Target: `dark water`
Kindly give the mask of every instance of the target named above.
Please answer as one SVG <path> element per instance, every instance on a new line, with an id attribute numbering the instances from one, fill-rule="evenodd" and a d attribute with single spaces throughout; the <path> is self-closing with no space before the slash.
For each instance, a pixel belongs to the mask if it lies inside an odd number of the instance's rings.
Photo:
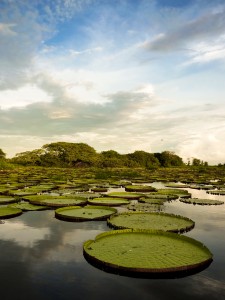
<path id="1" fill-rule="evenodd" d="M 176 279 L 150 279 L 134 278 L 107 273 L 92 266 L 83 258 L 82 247 L 83 242 L 94 237 L 101 232 L 109 230 L 105 221 L 98 221 L 77 223 L 60 221 L 54 218 L 54 210 L 35 212 L 27 212 L 16 218 L 5 220 L 5 224 L 0 224 L 0 296 L 2 300 L 20 299 L 43 300 L 74 299 L 78 300 L 95 299 L 120 300 L 153 299 L 201 299 L 220 300 L 225 299 L 225 205 L 217 206 L 201 206 L 182 203 L 177 200 L 165 205 L 165 211 L 186 216 L 194 220 L 196 224 L 194 229 L 185 234 L 204 243 L 214 255 L 212 264 L 206 269 L 194 275 Z M 225 196 L 215 196 L 207 195 L 204 191 L 190 190 L 194 197 L 225 200 Z"/>

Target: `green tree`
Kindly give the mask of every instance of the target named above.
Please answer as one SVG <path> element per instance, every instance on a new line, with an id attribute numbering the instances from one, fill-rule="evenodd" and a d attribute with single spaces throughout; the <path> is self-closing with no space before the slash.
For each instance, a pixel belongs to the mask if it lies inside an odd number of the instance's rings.
<path id="1" fill-rule="evenodd" d="M 184 164 L 184 163 L 181 157 L 180 157 L 173 152 L 171 151 L 164 151 L 161 153 L 154 153 L 155 157 L 159 160 L 161 166 L 166 167 L 170 167 L 177 166 L 175 167 L 183 166 Z"/>
<path id="2" fill-rule="evenodd" d="M 198 166 L 202 165 L 202 163 L 200 159 L 194 158 L 193 158 L 192 162 L 192 166 Z"/>
<path id="3" fill-rule="evenodd" d="M 94 148 L 84 143 L 73 143 L 61 142 L 57 142 L 55 143 L 47 144 L 42 147 L 42 149 L 44 153 L 41 159 L 45 164 L 49 163 L 50 165 L 69 166 L 69 167 L 76 166 L 82 166 L 89 165 L 87 166 L 95 165 L 97 160 L 98 156 Z"/>
<path id="4" fill-rule="evenodd" d="M 41 156 L 43 153 L 44 152 L 40 149 L 35 149 L 37 150 L 23 152 L 16 154 L 16 156 L 10 160 L 13 163 L 24 165 L 41 165 Z"/>
<path id="5" fill-rule="evenodd" d="M 118 167 L 122 167 L 126 165 L 126 160 L 127 160 L 125 156 L 120 154 L 117 152 L 113 150 L 110 150 L 106 151 L 102 151 L 100 154 L 98 164 L 99 167 L 105 167 L 109 168 Z"/>
<path id="6" fill-rule="evenodd" d="M 134 153 L 128 154 L 127 155 L 130 160 L 134 161 L 137 165 L 148 169 L 151 168 L 159 167 L 160 165 L 158 159 L 153 155 L 155 154 L 150 153 L 140 150 L 136 151 Z"/>
<path id="7" fill-rule="evenodd" d="M 2 149 L 0 149 L 0 159 L 5 159 L 6 157 L 6 155 Z"/>

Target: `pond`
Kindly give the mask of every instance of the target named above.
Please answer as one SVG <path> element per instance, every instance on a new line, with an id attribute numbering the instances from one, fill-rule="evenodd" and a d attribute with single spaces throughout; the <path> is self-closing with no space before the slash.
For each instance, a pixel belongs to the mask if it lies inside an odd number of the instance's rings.
<path id="1" fill-rule="evenodd" d="M 190 218 L 195 221 L 195 228 L 185 234 L 205 244 L 213 254 L 213 261 L 209 267 L 198 273 L 183 278 L 159 279 L 136 278 L 108 273 L 96 268 L 88 263 L 83 256 L 83 242 L 89 239 L 94 239 L 97 234 L 110 230 L 105 221 L 71 222 L 60 221 L 54 217 L 54 210 L 27 212 L 18 217 L 6 220 L 0 226 L 0 268 L 1 298 L 5 300 L 22 299 L 43 300 L 74 299 L 78 300 L 83 299 L 132 300 L 140 299 L 144 300 L 179 299 L 201 299 L 220 300 L 225 299 L 225 205 L 209 206 L 186 204 L 177 200 L 165 204 L 164 212 L 178 214 Z M 217 199 L 225 201 L 225 196 L 216 196 L 207 194 L 202 190 L 187 189 L 192 193 L 192 197 Z M 156 182 L 155 187 L 164 187 Z"/>

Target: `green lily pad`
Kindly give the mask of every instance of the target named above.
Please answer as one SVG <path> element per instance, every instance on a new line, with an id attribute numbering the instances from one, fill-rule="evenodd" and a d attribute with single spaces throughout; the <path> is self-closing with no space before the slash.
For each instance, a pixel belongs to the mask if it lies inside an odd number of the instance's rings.
<path id="1" fill-rule="evenodd" d="M 224 202 L 219 200 L 203 199 L 194 198 L 190 198 L 188 199 L 180 199 L 180 201 L 188 204 L 206 205 L 220 205 L 224 204 Z"/>
<path id="2" fill-rule="evenodd" d="M 186 184 L 172 183 L 169 183 L 165 184 L 165 187 L 176 188 L 189 188 L 190 186 Z"/>
<path id="3" fill-rule="evenodd" d="M 112 192 L 105 195 L 108 197 L 115 197 L 128 199 L 133 200 L 138 199 L 144 196 L 142 195 L 144 194 L 139 193 L 135 193 L 121 192 Z"/>
<path id="4" fill-rule="evenodd" d="M 18 216 L 22 214 L 22 210 L 20 209 L 8 207 L 0 207 L 0 219 L 10 218 Z"/>
<path id="5" fill-rule="evenodd" d="M 116 213 L 118 211 L 114 208 L 102 206 L 90 206 L 92 205 L 84 207 L 77 206 L 73 206 L 60 208 L 55 210 L 55 216 L 56 218 L 68 221 L 79 221 L 98 220 L 105 220 L 111 215 Z"/>
<path id="6" fill-rule="evenodd" d="M 187 231 L 193 228 L 195 224 L 191 219 L 185 217 L 172 214 L 164 213 L 159 213 L 155 212 L 151 213 L 139 212 L 124 212 L 126 213 L 121 213 L 110 217 L 107 221 L 108 225 L 116 229 L 129 229 L 160 230 L 174 232 L 182 232 Z"/>
<path id="7" fill-rule="evenodd" d="M 107 192 L 108 191 L 108 187 L 94 187 L 90 189 L 92 190 L 90 191 L 95 192 Z"/>
<path id="8" fill-rule="evenodd" d="M 125 186 L 125 191 L 130 192 L 156 192 L 157 190 L 157 189 L 151 186 L 141 185 L 128 185 L 130 186 Z"/>
<path id="9" fill-rule="evenodd" d="M 225 190 L 208 190 L 207 192 L 208 194 L 219 195 L 225 195 Z"/>
<path id="10" fill-rule="evenodd" d="M 162 204 L 167 201 L 167 198 L 162 199 L 160 198 L 140 198 L 138 201 L 142 203 L 157 204 Z"/>
<path id="11" fill-rule="evenodd" d="M 47 206 L 35 205 L 25 202 L 21 202 L 21 203 L 10 204 L 9 207 L 13 208 L 17 208 L 22 210 L 23 211 L 36 211 L 48 209 L 48 207 Z"/>
<path id="12" fill-rule="evenodd" d="M 182 198 L 190 198 L 191 196 L 191 192 L 190 194 L 187 190 L 179 189 L 167 188 L 169 189 L 158 189 L 158 192 L 155 194 L 162 194 L 171 195 L 175 195 Z"/>
<path id="13" fill-rule="evenodd" d="M 109 197 L 102 197 L 98 198 L 90 199 L 89 198 L 88 203 L 94 205 L 113 206 L 116 206 L 125 205 L 129 203 L 129 201 L 123 198 Z"/>
<path id="14" fill-rule="evenodd" d="M 84 205 L 88 202 L 87 201 L 84 197 L 75 196 L 71 195 L 65 196 L 58 196 L 42 195 L 38 196 L 38 195 L 34 197 L 25 198 L 30 200 L 28 201 L 32 204 L 37 205 L 41 205 L 53 207 L 76 206 L 77 205 Z"/>
<path id="15" fill-rule="evenodd" d="M 140 200 L 145 198 L 148 199 L 161 199 L 167 201 L 175 200 L 179 198 L 179 196 L 174 194 L 166 194 L 158 192 L 154 192 L 152 193 L 148 193 L 143 195 L 143 198 L 140 198 Z"/>
<path id="16" fill-rule="evenodd" d="M 126 207 L 129 211 L 146 212 L 158 212 L 162 211 L 163 205 L 164 204 L 148 203 L 131 203 L 126 206 Z"/>
<path id="17" fill-rule="evenodd" d="M 4 196 L 0 196 L 0 205 L 8 204 L 13 203 L 15 203 L 19 201 L 18 199 L 11 197 Z"/>
<path id="18" fill-rule="evenodd" d="M 161 274 L 181 272 L 188 272 L 188 271 L 208 266 L 212 261 L 212 254 L 207 247 L 200 242 L 186 236 L 160 231 L 122 230 L 114 230 L 112 231 L 103 233 L 99 235 L 93 240 L 89 240 L 84 243 L 83 248 L 85 258 L 92 264 L 104 270 L 123 274 L 123 272 L 140 273 Z"/>

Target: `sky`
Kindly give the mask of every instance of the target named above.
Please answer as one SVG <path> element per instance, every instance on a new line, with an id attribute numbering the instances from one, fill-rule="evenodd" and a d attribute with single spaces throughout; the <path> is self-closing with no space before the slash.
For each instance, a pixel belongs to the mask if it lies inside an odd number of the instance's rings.
<path id="1" fill-rule="evenodd" d="M 86 143 L 95 148 L 97 152 L 114 150 L 122 154 L 142 150 L 152 153 L 167 151 L 173 151 L 187 162 L 188 159 L 198 158 L 212 165 L 225 162 L 225 0 L 44 0 L 0 0 L 0 147 L 9 158 L 19 153 L 41 148 L 45 144 L 62 141 L 76 143 Z"/>

